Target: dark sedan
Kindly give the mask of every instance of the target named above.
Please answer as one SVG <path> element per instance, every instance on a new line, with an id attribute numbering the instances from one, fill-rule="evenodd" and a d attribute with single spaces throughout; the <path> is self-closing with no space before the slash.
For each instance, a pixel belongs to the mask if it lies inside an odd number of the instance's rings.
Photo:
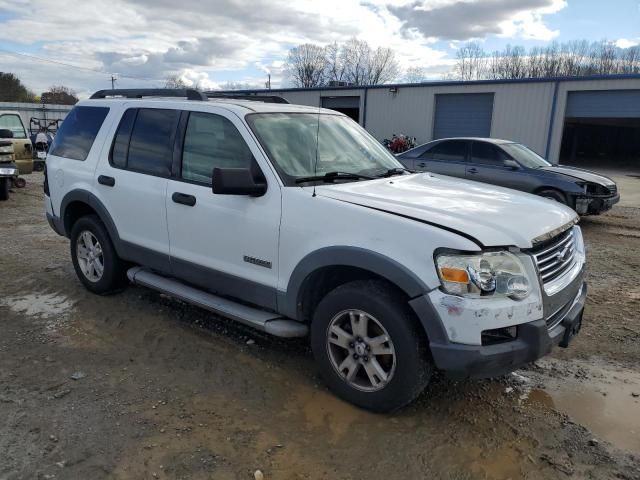
<path id="1" fill-rule="evenodd" d="M 620 199 L 615 182 L 609 178 L 587 170 L 561 165 L 553 165 L 522 144 L 509 141 L 487 138 L 450 138 L 429 142 L 396 156 L 409 170 L 426 171 L 498 185 L 546 197 L 570 206 L 580 215 L 597 214 L 610 209 Z"/>

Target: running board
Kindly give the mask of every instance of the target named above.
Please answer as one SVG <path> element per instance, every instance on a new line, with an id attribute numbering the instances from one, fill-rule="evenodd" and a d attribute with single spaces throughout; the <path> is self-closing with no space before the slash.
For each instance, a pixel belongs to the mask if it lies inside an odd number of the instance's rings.
<path id="1" fill-rule="evenodd" d="M 278 337 L 302 337 L 308 335 L 308 329 L 305 324 L 289 319 L 284 318 L 277 314 L 250 307 L 195 288 L 168 277 L 161 276 L 141 267 L 132 267 L 127 272 L 127 276 L 132 283 L 151 288 L 194 305 L 204 308 L 210 311 Z"/>

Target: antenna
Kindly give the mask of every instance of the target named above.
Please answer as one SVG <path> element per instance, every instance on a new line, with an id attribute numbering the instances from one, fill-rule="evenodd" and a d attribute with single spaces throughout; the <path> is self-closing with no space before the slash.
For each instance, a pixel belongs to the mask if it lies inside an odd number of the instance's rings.
<path id="1" fill-rule="evenodd" d="M 314 172 L 313 177 L 317 176 L 317 168 L 319 153 L 319 138 L 320 122 L 321 100 L 321 96 L 319 99 L 317 117 L 316 143 L 315 159 L 314 164 Z M 314 181 L 312 197 L 316 197 L 316 186 L 317 182 Z"/>

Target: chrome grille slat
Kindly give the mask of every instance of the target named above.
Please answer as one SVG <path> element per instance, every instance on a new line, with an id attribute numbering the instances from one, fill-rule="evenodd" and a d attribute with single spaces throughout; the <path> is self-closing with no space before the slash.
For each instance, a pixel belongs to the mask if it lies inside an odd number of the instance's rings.
<path id="1" fill-rule="evenodd" d="M 576 263 L 576 253 L 575 239 L 573 229 L 569 229 L 544 244 L 536 249 L 530 250 L 533 256 L 543 283 L 545 285 L 569 271 Z M 560 255 L 564 252 L 564 256 Z"/>

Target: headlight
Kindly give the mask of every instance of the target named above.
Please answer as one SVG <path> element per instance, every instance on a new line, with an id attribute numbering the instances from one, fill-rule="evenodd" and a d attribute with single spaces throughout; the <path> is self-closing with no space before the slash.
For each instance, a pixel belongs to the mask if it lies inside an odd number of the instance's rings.
<path id="1" fill-rule="evenodd" d="M 0 168 L 0 175 L 11 175 L 9 176 L 17 175 L 17 169 L 13 168 Z"/>
<path id="2" fill-rule="evenodd" d="M 13 153 L 14 151 L 13 146 L 11 145 L 9 146 L 0 146 L 0 153 Z"/>
<path id="3" fill-rule="evenodd" d="M 451 294 L 471 297 L 504 296 L 519 300 L 526 298 L 531 292 L 531 284 L 521 261 L 514 254 L 504 251 L 498 251 L 479 254 L 462 254 L 444 253 L 437 256 L 436 263 L 443 290 Z"/>

